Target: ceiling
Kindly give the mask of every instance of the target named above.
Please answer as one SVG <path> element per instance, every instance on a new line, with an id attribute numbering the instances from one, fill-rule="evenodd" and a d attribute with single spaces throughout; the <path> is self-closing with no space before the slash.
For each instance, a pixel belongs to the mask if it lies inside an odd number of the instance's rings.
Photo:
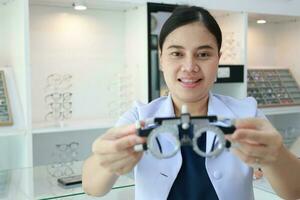
<path id="1" fill-rule="evenodd" d="M 100 9 L 111 10 L 125 10 L 129 8 L 132 8 L 138 5 L 139 5 L 138 1 L 130 1 L 122 0 L 118 1 L 102 0 L 29 0 L 30 4 L 33 5 L 45 5 L 49 6 L 68 7 L 72 7 L 72 4 L 75 2 L 84 2 L 90 8 Z M 140 4 L 143 2 L 142 0 Z"/>
<path id="2" fill-rule="evenodd" d="M 115 1 L 107 0 L 29 0 L 30 4 L 37 5 L 57 6 L 62 7 L 71 7 L 73 2 L 76 1 L 81 1 L 86 2 L 87 6 L 90 8 L 102 9 L 109 10 L 126 10 L 132 8 L 133 8 L 138 5 L 144 4 L 147 0 L 113 0 Z M 260 14 L 254 13 L 250 13 L 249 16 L 249 22 L 252 23 L 256 22 L 257 19 L 263 19 L 267 20 L 268 23 L 277 23 L 290 22 L 298 20 L 300 20 L 300 17 L 291 16 L 275 15 Z M 228 14 L 228 12 L 226 11 L 212 11 L 215 17 L 216 16 L 222 17 L 223 16 Z M 273 0 L 271 1 L 278 2 L 292 2 L 297 0 Z M 0 0 L 1 1 L 14 1 L 12 0 Z"/>
<path id="3" fill-rule="evenodd" d="M 249 18 L 249 22 L 252 23 L 256 22 L 259 19 L 263 19 L 267 21 L 267 23 L 279 23 L 292 22 L 299 21 L 300 19 L 300 17 L 293 16 L 275 15 L 260 14 L 254 13 L 249 13 L 248 18 Z"/>

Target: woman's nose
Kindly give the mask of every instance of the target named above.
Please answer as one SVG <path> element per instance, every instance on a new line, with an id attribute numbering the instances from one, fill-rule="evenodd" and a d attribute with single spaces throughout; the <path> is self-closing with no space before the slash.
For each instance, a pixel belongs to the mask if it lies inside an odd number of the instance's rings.
<path id="1" fill-rule="evenodd" d="M 183 63 L 181 69 L 182 71 L 191 72 L 199 72 L 200 70 L 200 68 L 197 62 L 196 63 L 196 59 L 192 57 L 186 57 L 186 58 Z"/>

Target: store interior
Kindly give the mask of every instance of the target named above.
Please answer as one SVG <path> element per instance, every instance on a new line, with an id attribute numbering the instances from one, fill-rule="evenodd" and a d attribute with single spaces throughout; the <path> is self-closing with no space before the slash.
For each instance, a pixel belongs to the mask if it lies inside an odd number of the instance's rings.
<path id="1" fill-rule="evenodd" d="M 186 3 L 205 7 L 209 9 L 220 25 L 223 35 L 222 57 L 220 61 L 219 80 L 214 84 L 213 92 L 240 98 L 251 96 L 256 98 L 259 108 L 283 136 L 284 143 L 294 155 L 300 157 L 300 60 L 298 54 L 300 50 L 300 20 L 299 3 L 294 0 L 271 0 L 261 6 L 258 0 L 252 5 L 240 3 L 223 6 L 215 2 L 203 1 L 153 1 L 152 11 L 146 1 L 131 0 L 86 0 L 87 10 L 78 11 L 73 8 L 71 0 L 0 0 L 0 71 L 4 73 L 5 90 L 0 94 L 7 98 L 0 106 L 8 106 L 8 123 L 1 123 L 4 115 L 0 119 L 0 199 L 44 199 L 48 198 L 75 199 L 90 199 L 83 192 L 81 187 L 76 186 L 69 188 L 60 187 L 56 182 L 57 177 L 80 174 L 82 162 L 90 155 L 92 142 L 109 128 L 113 127 L 120 115 L 130 108 L 136 100 L 146 103 L 166 93 L 158 68 L 157 49 L 151 47 L 152 36 L 157 36 L 162 25 L 171 12 L 165 11 L 164 4 L 171 5 Z M 134 195 L 134 181 L 127 176 L 116 184 L 116 189 L 103 199 L 119 199 L 126 194 L 132 200 Z M 256 199 L 280 199 L 268 184 L 264 182 L 257 184 Z M 229 75 L 241 69 L 238 79 Z M 263 25 L 256 22 L 260 19 L 267 20 Z"/>

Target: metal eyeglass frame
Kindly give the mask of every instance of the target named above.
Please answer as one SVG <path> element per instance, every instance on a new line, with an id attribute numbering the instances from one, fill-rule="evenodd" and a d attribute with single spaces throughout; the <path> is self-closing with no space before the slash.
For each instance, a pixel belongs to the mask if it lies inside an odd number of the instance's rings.
<path id="1" fill-rule="evenodd" d="M 225 148 L 230 148 L 231 144 L 228 140 L 225 139 L 225 134 L 232 134 L 236 129 L 233 124 L 233 120 L 226 118 L 222 118 L 215 116 L 195 116 L 191 117 L 190 113 L 188 113 L 186 107 L 183 106 L 182 110 L 182 114 L 178 117 L 162 118 L 156 118 L 145 120 L 145 124 L 142 128 L 140 121 L 137 121 L 136 124 L 137 134 L 142 137 L 147 137 L 147 142 L 144 144 L 135 145 L 134 150 L 138 152 L 139 151 L 145 151 L 149 150 L 155 157 L 160 159 L 169 158 L 173 156 L 177 153 L 181 146 L 186 145 L 192 146 L 194 151 L 199 155 L 203 157 L 215 157 L 219 155 Z M 163 155 L 160 143 L 158 140 L 158 135 L 166 132 L 170 133 L 173 138 L 175 142 L 175 150 L 167 154 Z M 211 151 L 209 152 L 202 151 L 199 147 L 197 143 L 198 139 L 207 131 L 215 133 L 215 135 L 211 149 Z M 161 153 L 159 153 L 153 149 L 155 149 L 154 144 L 158 144 Z M 211 123 L 222 122 L 226 125 L 225 126 L 215 125 Z M 194 129 L 193 134 L 193 139 L 188 134 L 192 128 Z M 179 131 L 183 134 L 181 139 L 179 139 Z M 179 125 L 182 128 L 179 130 Z"/>

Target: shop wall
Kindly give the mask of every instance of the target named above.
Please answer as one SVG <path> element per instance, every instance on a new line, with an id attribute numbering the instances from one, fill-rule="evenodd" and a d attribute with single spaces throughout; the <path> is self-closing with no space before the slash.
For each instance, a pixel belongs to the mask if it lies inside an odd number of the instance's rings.
<path id="1" fill-rule="evenodd" d="M 54 73 L 65 74 L 72 74 L 72 86 L 69 91 L 73 93 L 72 101 L 73 103 L 73 119 L 92 119 L 110 116 L 111 111 L 109 106 L 111 99 L 118 96 L 111 87 L 119 72 L 124 66 L 124 12 L 120 11 L 112 11 L 96 9 L 90 9 L 84 12 L 75 11 L 71 8 L 31 5 L 30 8 L 30 24 L 31 56 L 32 78 L 32 88 L 33 122 L 40 122 L 44 120 L 44 116 L 48 112 L 44 102 L 44 98 L 47 93 L 45 90 L 47 76 Z"/>
<path id="2" fill-rule="evenodd" d="M 290 68 L 298 82 L 300 85 L 300 61 L 299 57 L 300 47 L 300 36 L 299 38 L 300 30 L 300 18 L 299 20 L 286 23 L 282 25 L 279 33 L 281 37 L 278 37 L 277 59 L 277 61 L 278 65 L 282 66 L 286 66 Z"/>
<path id="3" fill-rule="evenodd" d="M 270 25 L 266 24 L 262 25 L 251 23 L 249 24 L 248 33 L 248 64 L 250 67 L 255 66 L 277 66 L 276 58 L 277 54 L 278 42 L 277 40 L 278 36 L 277 31 L 277 27 L 273 25 Z"/>
<path id="4" fill-rule="evenodd" d="M 266 24 L 262 25 L 251 23 L 248 29 L 248 64 L 251 68 L 255 67 L 278 68 L 289 68 L 293 73 L 296 79 L 300 82 L 300 59 L 299 61 L 300 41 L 299 37 L 300 29 L 300 24 L 299 20 L 292 21 Z"/>

